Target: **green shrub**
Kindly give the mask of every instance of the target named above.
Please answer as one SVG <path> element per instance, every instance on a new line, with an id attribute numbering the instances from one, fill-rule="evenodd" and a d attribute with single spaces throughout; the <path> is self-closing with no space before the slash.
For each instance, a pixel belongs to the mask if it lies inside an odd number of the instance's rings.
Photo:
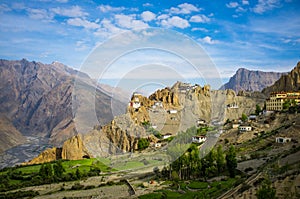
<path id="1" fill-rule="evenodd" d="M 140 140 L 139 138 L 138 145 L 138 150 L 143 150 L 147 148 L 150 144 L 150 142 L 145 138 L 141 138 Z"/>

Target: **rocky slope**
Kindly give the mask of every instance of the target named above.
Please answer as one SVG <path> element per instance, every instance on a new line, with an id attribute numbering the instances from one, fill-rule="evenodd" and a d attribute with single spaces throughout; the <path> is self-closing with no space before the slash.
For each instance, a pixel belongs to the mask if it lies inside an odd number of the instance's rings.
<path id="1" fill-rule="evenodd" d="M 2 116 L 0 118 L 0 153 L 14 146 L 24 143 L 26 140 L 22 134 L 18 131 L 6 117 Z"/>
<path id="2" fill-rule="evenodd" d="M 249 91 L 261 91 L 265 88 L 274 84 L 274 82 L 278 80 L 284 73 L 271 72 L 255 71 L 248 70 L 244 68 L 240 68 L 233 77 L 231 77 L 228 83 L 224 84 L 221 88 L 222 89 L 231 89 L 235 91 L 237 94 L 240 90 Z"/>
<path id="3" fill-rule="evenodd" d="M 77 117 L 77 113 L 79 109 L 83 112 L 90 111 L 88 108 L 93 107 L 98 121 L 92 126 L 99 123 L 102 125 L 112 120 L 113 115 L 110 109 L 111 101 L 111 97 L 97 89 L 91 79 L 85 74 L 74 70 L 64 65 L 57 62 L 50 64 L 44 64 L 37 62 L 30 62 L 24 59 L 19 61 L 0 60 L 0 102 L 1 100 L 0 113 L 1 116 L 6 116 L 11 126 L 15 127 L 21 133 L 26 136 L 49 137 L 50 141 L 53 145 L 61 145 L 67 139 L 78 133 L 78 126 L 80 126 L 80 122 L 76 126 L 74 121 L 80 121 Z M 75 80 L 82 85 L 82 89 L 77 89 L 75 102 L 72 98 L 74 90 L 74 84 Z M 115 101 L 117 107 L 125 107 L 121 102 Z M 10 143 L 10 137 L 5 136 L 1 139 L 5 139 Z M 94 96 L 93 101 L 85 96 Z M 8 147 L 14 146 L 10 145 Z"/>
<path id="4" fill-rule="evenodd" d="M 292 71 L 287 74 L 284 75 L 279 79 L 271 86 L 264 89 L 262 92 L 268 96 L 271 92 L 288 91 L 299 91 L 300 89 L 300 63 L 299 61 Z"/>

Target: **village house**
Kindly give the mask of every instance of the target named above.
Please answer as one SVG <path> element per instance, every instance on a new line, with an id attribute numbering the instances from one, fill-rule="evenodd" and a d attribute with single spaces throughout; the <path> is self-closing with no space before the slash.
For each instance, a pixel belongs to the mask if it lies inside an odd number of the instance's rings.
<path id="1" fill-rule="evenodd" d="M 176 114 L 177 112 L 177 110 L 173 109 L 168 110 L 168 113 L 171 114 Z"/>
<path id="2" fill-rule="evenodd" d="M 171 133 L 167 133 L 163 135 L 163 139 L 167 139 L 171 137 L 173 135 Z"/>
<path id="3" fill-rule="evenodd" d="M 207 138 L 205 137 L 207 136 L 193 136 L 192 138 L 192 142 L 195 143 L 200 143 L 205 142 Z"/>
<path id="4" fill-rule="evenodd" d="M 277 142 L 275 143 L 286 143 L 291 142 L 291 138 L 283 137 L 276 137 L 275 141 Z"/>
<path id="5" fill-rule="evenodd" d="M 158 142 L 154 143 L 154 145 L 155 148 L 159 148 L 163 145 L 162 144 L 161 142 Z"/>
<path id="6" fill-rule="evenodd" d="M 198 127 L 201 126 L 206 126 L 206 121 L 202 119 L 198 119 L 196 122 L 196 123 Z"/>
<path id="7" fill-rule="evenodd" d="M 247 118 L 252 121 L 256 121 L 257 117 L 256 115 L 251 115 Z"/>
<path id="8" fill-rule="evenodd" d="M 238 123 L 232 123 L 232 128 L 235 129 L 239 128 L 240 124 Z"/>
<path id="9" fill-rule="evenodd" d="M 227 105 L 228 106 L 226 107 L 231 109 L 232 107 L 232 109 L 239 108 L 238 104 L 235 102 L 233 103 L 231 103 Z"/>
<path id="10" fill-rule="evenodd" d="M 247 132 L 252 131 L 252 127 L 248 125 L 242 125 L 240 126 L 239 127 L 239 132 Z"/>
<path id="11" fill-rule="evenodd" d="M 155 102 L 152 106 L 153 109 L 159 108 L 163 108 L 163 106 L 162 102 Z"/>
<path id="12" fill-rule="evenodd" d="M 184 93 L 188 92 L 191 88 L 193 86 L 189 83 L 181 83 L 179 87 L 179 92 Z"/>

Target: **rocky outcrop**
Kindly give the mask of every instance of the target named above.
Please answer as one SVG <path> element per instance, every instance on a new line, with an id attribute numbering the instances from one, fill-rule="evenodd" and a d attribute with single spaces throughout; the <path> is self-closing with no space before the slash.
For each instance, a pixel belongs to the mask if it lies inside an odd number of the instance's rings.
<path id="1" fill-rule="evenodd" d="M 154 101 L 153 101 L 142 95 L 138 93 L 136 93 L 132 95 L 131 100 L 129 103 L 127 110 L 127 111 L 130 115 L 132 120 L 134 120 L 137 124 L 139 123 L 146 122 L 150 120 L 149 115 L 147 109 L 154 104 Z"/>
<path id="2" fill-rule="evenodd" d="M 71 160 L 75 160 L 92 157 L 87 150 L 84 145 L 82 139 L 80 135 L 76 135 L 64 142 L 62 149 L 61 158 L 64 159 Z"/>
<path id="3" fill-rule="evenodd" d="M 63 148 L 59 148 L 53 147 L 55 148 L 49 148 L 45 150 L 36 157 L 29 161 L 30 162 L 23 163 L 24 165 L 28 165 L 44 163 L 62 159 L 65 160 L 77 160 L 85 158 L 89 158 L 93 157 L 87 150 L 84 145 L 83 142 L 82 137 L 81 135 L 77 135 L 65 141 L 62 147 Z"/>
<path id="4" fill-rule="evenodd" d="M 237 93 L 242 90 L 247 91 L 261 91 L 265 88 L 274 84 L 284 73 L 274 72 L 253 71 L 245 69 L 246 68 L 240 68 L 233 77 L 230 78 L 229 82 L 223 85 L 220 89 L 231 89 L 235 91 Z"/>
<path id="5" fill-rule="evenodd" d="M 101 133 L 103 133 L 107 137 L 109 141 L 109 145 L 108 152 L 110 154 L 114 154 L 122 152 L 132 152 L 136 150 L 137 150 L 138 139 L 142 138 L 147 137 L 147 135 L 145 129 L 140 125 L 133 121 L 129 115 L 130 114 L 124 114 L 126 115 L 122 115 L 115 117 L 115 118 L 110 124 L 106 125 L 101 128 Z"/>
<path id="6" fill-rule="evenodd" d="M 40 154 L 36 157 L 28 162 L 22 164 L 24 165 L 28 165 L 44 163 L 53 161 L 61 159 L 61 154 L 62 150 L 63 149 L 54 147 L 55 148 L 49 148 L 45 150 Z"/>
<path id="7" fill-rule="evenodd" d="M 160 89 L 162 90 L 157 90 L 156 92 L 149 96 L 149 99 L 153 101 L 159 101 L 163 103 L 166 107 L 171 106 L 178 106 L 179 104 L 178 97 L 176 93 L 174 91 L 167 87 L 168 88 Z"/>
<path id="8" fill-rule="evenodd" d="M 290 91 L 299 91 L 300 89 L 300 62 L 298 62 L 296 67 L 290 72 L 288 74 L 282 75 L 282 77 L 275 82 L 272 86 L 266 88 L 261 92 L 268 96 L 271 92 Z"/>

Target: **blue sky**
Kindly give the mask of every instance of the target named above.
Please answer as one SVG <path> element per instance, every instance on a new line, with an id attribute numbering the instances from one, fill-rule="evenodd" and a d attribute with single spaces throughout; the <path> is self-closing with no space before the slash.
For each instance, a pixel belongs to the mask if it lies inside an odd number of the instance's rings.
<path id="1" fill-rule="evenodd" d="M 27 0 L 21 1 L 1 0 L 0 5 L 0 58 L 16 60 L 24 58 L 47 63 L 58 61 L 76 68 L 80 66 L 95 47 L 113 36 L 128 30 L 138 28 L 157 27 L 175 30 L 188 36 L 201 45 L 213 61 L 224 78 L 232 76 L 237 69 L 242 67 L 267 71 L 290 71 L 300 59 L 300 2 L 296 0 L 261 0 L 251 1 L 245 0 L 229 1 L 209 0 L 181 1 L 175 0 L 169 1 L 165 0 L 155 1 L 140 0 L 128 1 L 123 0 L 101 1 L 84 0 L 80 1 L 64 0 Z"/>

